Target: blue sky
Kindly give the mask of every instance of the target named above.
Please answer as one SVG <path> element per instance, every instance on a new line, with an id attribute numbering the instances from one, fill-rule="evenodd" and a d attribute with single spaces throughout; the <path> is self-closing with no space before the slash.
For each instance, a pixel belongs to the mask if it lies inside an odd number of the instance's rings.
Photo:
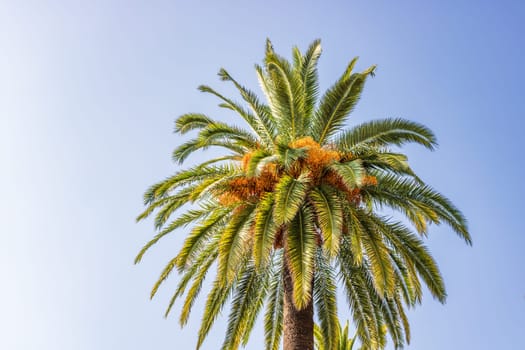
<path id="1" fill-rule="evenodd" d="M 239 80 L 257 90 L 253 64 L 261 61 L 266 37 L 271 38 L 277 51 L 287 56 L 294 44 L 304 49 L 313 39 L 321 37 L 324 51 L 320 64 L 321 86 L 327 89 L 353 56 L 360 56 L 359 69 L 378 63 L 377 77 L 370 80 L 349 124 L 382 117 L 401 117 L 423 122 L 436 132 L 441 146 L 433 154 L 413 146 L 405 148 L 412 165 L 422 178 L 452 199 L 468 217 L 475 245 L 468 247 L 446 227 L 433 227 L 427 242 L 444 275 L 449 296 L 445 306 L 426 296 L 422 306 L 410 313 L 413 335 L 409 349 L 519 349 L 525 325 L 525 239 L 521 223 L 525 196 L 521 150 L 524 110 L 523 104 L 525 8 L 520 1 L 289 1 L 285 2 L 207 1 L 5 1 L 0 2 L 0 177 L 0 274 L 3 283 L 0 292 L 0 349 L 193 349 L 202 303 L 197 304 L 189 325 L 181 331 L 175 314 L 166 320 L 161 317 L 177 278 L 173 277 L 152 301 L 148 300 L 149 289 L 166 261 L 174 254 L 185 232 L 180 232 L 153 249 L 137 267 L 132 264 L 135 253 L 154 231 L 150 223 L 133 223 L 142 206 L 141 196 L 146 187 L 178 169 L 170 160 L 170 151 L 182 140 L 171 133 L 175 116 L 191 111 L 204 112 L 227 120 L 231 115 L 217 109 L 215 100 L 196 91 L 198 84 L 207 83 L 229 94 L 233 91 L 215 77 L 219 67 L 225 67 Z M 222 340 L 224 322 L 220 321 L 203 348 L 216 349 Z M 248 349 L 262 349 L 262 328 L 257 326 Z M 341 319 L 351 317 L 342 297 L 339 306 Z"/>

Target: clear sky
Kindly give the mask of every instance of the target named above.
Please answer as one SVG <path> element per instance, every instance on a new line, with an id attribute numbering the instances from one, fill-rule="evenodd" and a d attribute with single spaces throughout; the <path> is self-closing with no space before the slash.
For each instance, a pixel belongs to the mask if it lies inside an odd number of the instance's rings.
<path id="1" fill-rule="evenodd" d="M 146 187 L 178 169 L 170 160 L 170 152 L 181 140 L 172 133 L 174 117 L 189 111 L 204 112 L 227 120 L 231 115 L 217 109 L 215 100 L 196 91 L 198 84 L 207 83 L 229 94 L 232 90 L 217 80 L 216 73 L 222 65 L 246 85 L 258 90 L 252 65 L 263 58 L 265 37 L 271 38 L 277 51 L 288 56 L 294 44 L 304 49 L 313 39 L 321 37 L 324 51 L 320 64 L 321 83 L 324 90 L 338 77 L 351 57 L 360 55 L 359 68 L 378 63 L 377 77 L 369 81 L 351 123 L 382 117 L 401 117 L 423 122 L 436 132 L 441 146 L 433 154 L 415 147 L 406 147 L 412 166 L 427 182 L 450 197 L 468 217 L 475 245 L 469 248 L 446 227 L 432 227 L 428 243 L 444 274 L 449 296 L 445 306 L 426 296 L 422 306 L 410 313 L 413 335 L 409 349 L 522 349 L 525 326 L 525 259 L 523 161 L 525 54 L 525 9 L 520 0 L 362 1 L 34 1 L 0 1 L 0 291 L 0 349 L 84 350 L 193 349 L 203 303 L 198 303 L 188 326 L 180 331 L 176 313 L 166 320 L 161 317 L 177 279 L 174 275 L 153 301 L 148 300 L 149 290 L 164 264 L 178 249 L 184 232 L 178 233 L 153 249 L 137 267 L 132 262 L 137 250 L 154 233 L 151 223 L 133 223 L 142 206 L 141 196 Z M 222 340 L 222 319 L 203 348 L 217 349 Z M 262 326 L 257 325 L 248 349 L 262 349 Z M 342 297 L 338 306 L 342 320 L 351 317 Z"/>

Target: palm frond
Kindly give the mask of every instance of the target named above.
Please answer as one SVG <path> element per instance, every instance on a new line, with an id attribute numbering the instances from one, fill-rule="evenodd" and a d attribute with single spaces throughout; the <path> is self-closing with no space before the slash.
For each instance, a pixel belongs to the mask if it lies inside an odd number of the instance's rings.
<path id="1" fill-rule="evenodd" d="M 248 241 L 251 236 L 251 228 L 254 217 L 254 211 L 255 207 L 252 203 L 251 205 L 245 205 L 236 209 L 236 213 L 232 217 L 223 232 L 221 238 L 219 245 L 219 266 L 218 271 L 221 276 L 231 283 L 236 275 L 237 270 L 239 265 L 242 260 L 246 256 L 249 249 Z"/>
<path id="2" fill-rule="evenodd" d="M 223 208 L 218 208 L 214 211 L 204 220 L 193 228 L 185 240 L 182 247 L 177 256 L 176 264 L 179 269 L 182 270 L 192 262 L 195 254 L 203 245 L 207 243 L 208 238 L 217 230 L 220 230 L 221 226 L 230 218 L 232 208 L 227 207 L 221 207 Z"/>
<path id="3" fill-rule="evenodd" d="M 199 266 L 193 279 L 193 282 L 185 298 L 179 319 L 180 326 L 183 326 L 187 323 L 193 306 L 201 290 L 205 278 L 209 270 L 218 257 L 218 253 L 216 245 L 211 244 L 205 249 L 204 254 L 200 254 L 194 266 Z M 167 317 L 176 298 L 181 295 L 185 288 L 183 286 L 179 286 L 170 303 L 165 313 L 165 317 Z M 216 243 L 218 240 L 211 240 Z"/>
<path id="4" fill-rule="evenodd" d="M 265 59 L 265 64 L 270 80 L 269 89 L 268 91 L 271 96 L 271 102 L 272 114 L 277 121 L 280 134 L 290 140 L 294 138 L 298 135 L 302 135 L 303 117 L 301 114 L 304 104 L 304 96 L 298 92 L 302 90 L 302 82 L 299 75 L 294 71 L 288 61 L 279 56 L 273 52 L 267 52 Z"/>
<path id="5" fill-rule="evenodd" d="M 343 76 L 325 94 L 321 99 L 320 105 L 314 118 L 312 133 L 315 140 L 321 144 L 325 144 L 333 134 L 340 130 L 349 115 L 359 100 L 366 78 L 374 72 L 375 66 L 370 67 L 361 73 L 357 73 L 351 74 L 356 62 L 356 57 L 349 64 Z"/>
<path id="6" fill-rule="evenodd" d="M 176 119 L 175 123 L 175 127 L 174 131 L 177 133 L 184 134 L 192 130 L 204 128 L 217 122 L 204 114 L 196 113 L 188 113 L 182 115 Z"/>
<path id="7" fill-rule="evenodd" d="M 380 296 L 392 296 L 395 291 L 395 278 L 393 266 L 388 251 L 381 233 L 373 224 L 369 219 L 367 215 L 359 211 L 358 216 L 361 223 L 365 229 L 362 237 L 362 241 L 365 252 L 370 265 L 370 272 L 373 277 L 372 280 L 375 289 Z"/>
<path id="8" fill-rule="evenodd" d="M 413 222 L 418 219 L 418 215 L 427 221 L 439 223 L 441 221 L 447 223 L 467 244 L 471 244 L 471 238 L 468 231 L 466 219 L 457 208 L 453 205 L 451 201 L 429 186 L 410 179 L 400 178 L 394 175 L 377 175 L 378 185 L 374 187 L 367 188 L 365 192 L 368 192 L 373 200 L 380 204 L 385 204 L 395 209 L 401 210 Z"/>
<path id="9" fill-rule="evenodd" d="M 174 231 L 176 229 L 187 225 L 194 221 L 201 219 L 209 214 L 209 210 L 205 209 L 199 210 L 189 210 L 185 213 L 180 215 L 179 217 L 174 220 L 165 228 L 160 232 L 152 239 L 145 244 L 137 255 L 134 261 L 135 264 L 139 263 L 148 249 L 155 244 L 162 238 Z"/>
<path id="10" fill-rule="evenodd" d="M 275 129 L 273 117 L 268 106 L 260 102 L 259 99 L 255 93 L 249 90 L 237 82 L 224 68 L 219 71 L 220 78 L 225 81 L 231 81 L 239 91 L 244 101 L 248 103 L 253 113 L 252 123 L 254 124 L 257 134 L 263 141 L 266 146 L 271 148 L 273 145 L 275 134 Z"/>
<path id="11" fill-rule="evenodd" d="M 310 122 L 314 112 L 318 96 L 318 92 L 319 86 L 318 79 L 317 64 L 322 52 L 320 40 L 314 40 L 310 45 L 305 54 L 301 63 L 300 71 L 301 75 L 304 98 L 304 110 L 303 110 L 305 122 Z"/>
<path id="12" fill-rule="evenodd" d="M 265 350 L 278 350 L 283 330 L 283 297 L 284 291 L 282 273 L 284 268 L 283 263 L 283 258 L 282 249 L 272 256 L 273 266 L 270 279 L 268 295 L 269 296 L 264 318 L 265 342 Z"/>
<path id="13" fill-rule="evenodd" d="M 217 245 L 209 245 L 201 253 L 192 266 L 184 272 L 183 276 L 179 282 L 175 291 L 169 303 L 164 316 L 167 318 L 176 300 L 184 294 L 190 281 L 194 280 L 187 295 L 179 321 L 181 324 L 185 324 L 187 321 L 193 305 L 201 290 L 202 284 L 210 268 L 215 261 L 218 255 Z M 188 310 L 185 313 L 184 310 Z"/>
<path id="14" fill-rule="evenodd" d="M 349 162 L 343 163 L 335 163 L 330 166 L 329 169 L 335 172 L 349 189 L 361 187 L 363 178 L 365 172 L 362 165 L 362 161 L 358 159 Z"/>
<path id="15" fill-rule="evenodd" d="M 177 163 L 181 164 L 193 153 L 200 150 L 205 150 L 211 147 L 217 147 L 224 148 L 230 151 L 234 154 L 241 155 L 248 150 L 247 148 L 234 142 L 227 140 L 216 140 L 214 139 L 205 141 L 201 138 L 194 138 L 184 143 L 175 149 L 172 154 L 172 160 Z"/>
<path id="16" fill-rule="evenodd" d="M 337 350 L 337 340 L 339 337 L 339 331 L 337 313 L 337 307 L 336 284 L 335 277 L 332 271 L 332 267 L 329 263 L 322 249 L 318 248 L 316 252 L 316 261 L 314 277 L 314 301 L 316 308 L 316 313 L 320 323 L 326 350 Z"/>
<path id="17" fill-rule="evenodd" d="M 313 225 L 313 215 L 310 209 L 305 206 L 298 211 L 293 221 L 292 221 L 286 234 L 286 239 L 285 252 L 288 262 L 293 284 L 293 300 L 295 305 L 299 310 L 304 308 L 310 302 L 312 295 L 312 287 L 314 268 L 314 257 L 316 248 L 315 233 Z"/>
<path id="18" fill-rule="evenodd" d="M 216 319 L 219 315 L 224 305 L 227 301 L 231 294 L 233 289 L 234 283 L 224 283 L 223 276 L 219 275 L 218 274 L 208 295 L 202 318 L 201 325 L 198 334 L 198 338 L 196 348 L 198 350 L 202 345 Z M 239 266 L 239 274 L 245 269 L 241 266 Z"/>
<path id="19" fill-rule="evenodd" d="M 319 224 L 319 227 L 323 236 L 323 245 L 331 257 L 333 257 L 338 253 L 341 234 L 342 234 L 343 216 L 343 212 L 341 204 L 338 201 L 334 190 L 327 186 L 321 186 L 310 191 L 309 197 L 315 211 L 316 219 Z"/>
<path id="20" fill-rule="evenodd" d="M 306 176 L 302 176 L 297 179 L 287 175 L 284 175 L 276 186 L 275 193 L 275 200 L 273 216 L 277 225 L 287 224 L 292 221 L 298 212 L 307 193 L 307 182 L 308 180 Z"/>
<path id="21" fill-rule="evenodd" d="M 349 130 L 344 132 L 335 140 L 335 144 L 344 150 L 349 151 L 361 146 L 372 146 L 377 147 L 393 145 L 400 146 L 407 143 L 412 142 L 422 145 L 432 151 L 437 145 L 437 141 L 435 136 L 432 131 L 422 124 L 402 119 L 382 119 L 363 123 Z"/>
<path id="22" fill-rule="evenodd" d="M 255 219 L 255 239 L 253 252 L 255 267 L 259 268 L 266 265 L 271 256 L 270 254 L 278 228 L 273 219 L 273 214 L 274 194 L 271 193 L 266 195 L 257 208 L 257 211 Z"/>
<path id="23" fill-rule="evenodd" d="M 266 289 L 266 274 L 257 272 L 252 263 L 248 265 L 236 285 L 236 290 L 233 297 L 231 309 L 228 321 L 228 325 L 224 342 L 222 348 L 224 350 L 236 350 L 241 342 L 245 333 L 250 331 L 251 327 L 249 327 L 261 309 Z"/>

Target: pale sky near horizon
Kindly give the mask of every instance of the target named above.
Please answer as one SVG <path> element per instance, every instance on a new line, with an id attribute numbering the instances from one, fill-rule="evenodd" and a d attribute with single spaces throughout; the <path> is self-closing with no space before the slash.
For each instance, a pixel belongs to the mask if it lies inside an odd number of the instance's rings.
<path id="1" fill-rule="evenodd" d="M 189 111 L 202 112 L 227 120 L 233 115 L 218 109 L 216 100 L 195 90 L 199 84 L 209 84 L 230 95 L 234 92 L 215 75 L 223 66 L 241 82 L 259 92 L 253 68 L 263 58 L 265 38 L 272 38 L 276 51 L 288 57 L 294 44 L 303 49 L 315 38 L 322 38 L 323 52 L 319 67 L 322 90 L 330 86 L 353 56 L 360 56 L 359 69 L 378 63 L 377 77 L 368 81 L 361 101 L 348 124 L 384 117 L 401 117 L 424 123 L 435 132 L 441 145 L 433 154 L 414 146 L 405 148 L 412 166 L 428 183 L 448 196 L 466 214 L 475 245 L 468 247 L 445 226 L 432 227 L 427 243 L 443 272 L 449 297 L 443 306 L 426 294 L 423 304 L 409 314 L 413 332 L 409 350 L 474 349 L 522 349 L 525 326 L 525 239 L 521 221 L 524 210 L 524 169 L 520 146 L 524 124 L 525 7 L 521 1 L 293 1 L 244 2 L 240 1 L 30 1 L 0 0 L 0 273 L 0 349 L 31 350 L 194 349 L 204 296 L 195 307 L 188 326 L 181 331 L 177 321 L 180 302 L 167 320 L 162 317 L 178 277 L 174 274 L 152 302 L 148 300 L 149 290 L 164 265 L 180 245 L 184 232 L 179 232 L 152 249 L 139 266 L 132 265 L 135 254 L 154 232 L 151 222 L 136 224 L 133 220 L 142 208 L 142 193 L 151 184 L 178 170 L 169 153 L 182 140 L 172 133 L 174 117 Z M 204 345 L 205 350 L 219 348 L 225 319 L 220 319 Z M 263 349 L 262 324 L 257 324 L 247 349 Z M 343 320 L 351 317 L 342 295 L 338 311 Z"/>

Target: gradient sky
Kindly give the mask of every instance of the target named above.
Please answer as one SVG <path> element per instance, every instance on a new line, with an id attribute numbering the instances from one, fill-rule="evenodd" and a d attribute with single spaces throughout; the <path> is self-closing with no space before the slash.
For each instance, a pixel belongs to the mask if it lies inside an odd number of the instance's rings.
<path id="1" fill-rule="evenodd" d="M 226 67 L 237 79 L 258 90 L 253 64 L 262 60 L 265 37 L 272 38 L 276 51 L 289 57 L 292 45 L 305 49 L 314 38 L 321 38 L 324 52 L 320 62 L 321 88 L 328 88 L 352 57 L 360 55 L 359 68 L 378 63 L 377 76 L 370 80 L 350 123 L 385 117 L 403 117 L 427 124 L 437 135 L 441 146 L 434 154 L 413 146 L 405 148 L 414 169 L 430 184 L 450 197 L 468 217 L 475 245 L 468 247 L 446 227 L 432 227 L 428 244 L 440 266 L 450 295 L 444 306 L 427 295 L 421 306 L 409 314 L 413 336 L 409 349 L 521 349 L 525 327 L 525 239 L 521 222 L 524 214 L 523 158 L 524 102 L 525 8 L 521 1 L 456 0 L 440 1 L 143 1 L 0 1 L 0 278 L 0 349 L 85 350 L 193 349 L 203 300 L 197 304 L 188 326 L 181 331 L 176 312 L 166 320 L 161 317 L 178 277 L 174 275 L 153 301 L 148 301 L 149 289 L 165 263 L 179 247 L 184 231 L 172 236 L 150 251 L 140 265 L 133 266 L 133 257 L 154 231 L 150 222 L 135 224 L 134 219 L 142 207 L 142 194 L 146 187 L 178 170 L 170 160 L 170 152 L 181 140 L 172 133 L 174 117 L 186 112 L 205 112 L 225 120 L 233 116 L 216 108 L 216 100 L 195 90 L 199 84 L 207 83 L 229 94 L 233 91 L 215 77 L 219 67 Z M 219 321 L 203 349 L 217 349 L 222 341 L 224 320 Z M 264 349 L 261 324 L 253 332 L 248 349 Z M 345 301 L 340 297 L 339 310 L 342 320 L 350 317 Z"/>

